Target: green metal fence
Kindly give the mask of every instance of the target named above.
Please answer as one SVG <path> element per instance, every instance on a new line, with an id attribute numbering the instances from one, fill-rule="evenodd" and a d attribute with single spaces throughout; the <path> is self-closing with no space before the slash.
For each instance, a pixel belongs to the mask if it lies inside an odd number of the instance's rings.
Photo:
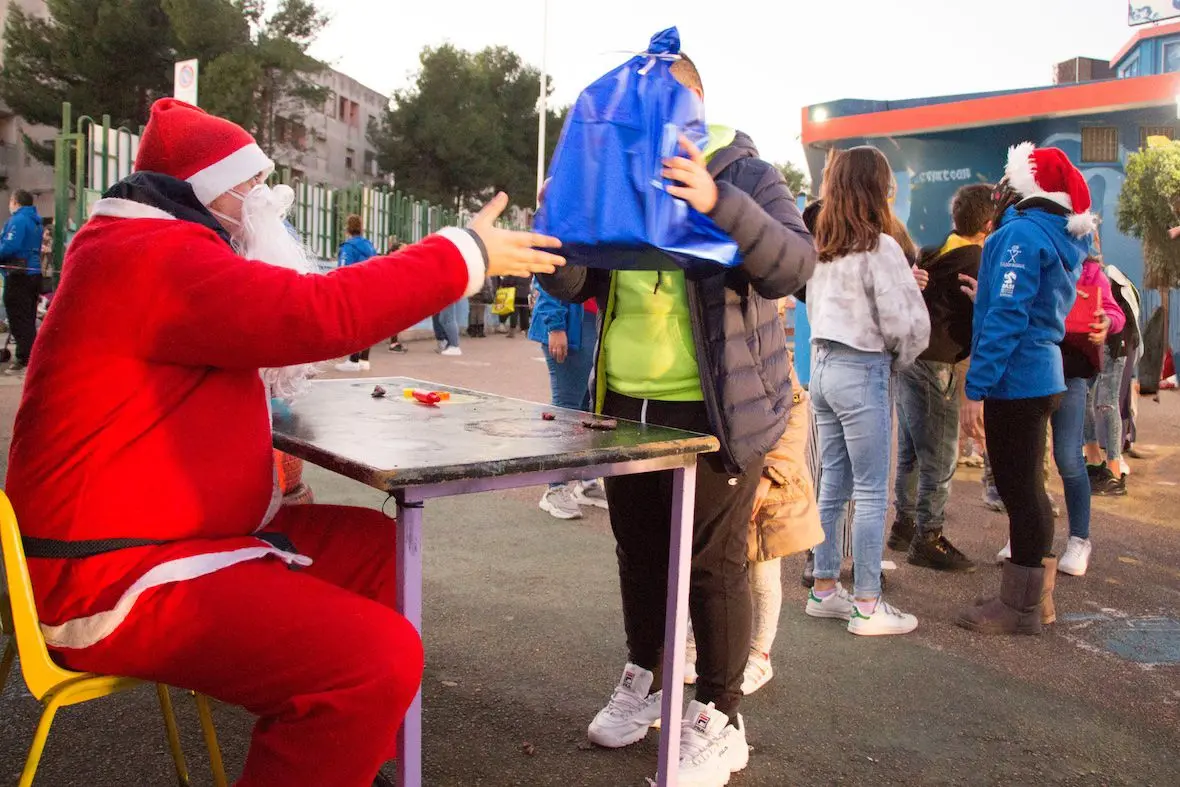
<path id="1" fill-rule="evenodd" d="M 324 260 L 335 260 L 338 248 L 344 239 L 344 226 L 347 216 L 354 213 L 362 216 L 366 236 L 381 253 L 385 251 L 392 236 L 402 243 L 415 242 L 444 227 L 464 225 L 469 217 L 465 213 L 430 204 L 403 193 L 356 184 L 346 188 L 334 188 L 291 177 L 290 170 L 280 169 L 272 179 L 272 183 L 284 183 L 294 188 L 296 200 L 289 219 L 313 254 Z M 112 127 L 109 115 L 98 120 L 86 115 L 73 119 L 71 105 L 66 102 L 63 106 L 62 126 L 55 140 L 55 168 L 54 245 L 55 269 L 59 270 L 69 240 L 86 219 L 93 204 L 108 188 L 131 173 L 139 142 L 139 134 L 124 127 Z M 501 225 L 518 228 L 524 223 L 505 220 Z"/>

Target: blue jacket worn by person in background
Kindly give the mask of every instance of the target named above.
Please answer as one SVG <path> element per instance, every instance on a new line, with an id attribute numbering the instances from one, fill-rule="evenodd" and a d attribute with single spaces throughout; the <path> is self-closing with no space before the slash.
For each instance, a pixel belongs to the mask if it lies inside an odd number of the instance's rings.
<path id="1" fill-rule="evenodd" d="M 562 331 L 566 333 L 570 352 L 580 351 L 586 343 L 591 349 L 596 336 L 583 336 L 583 330 L 585 307 L 580 303 L 569 303 L 561 301 L 548 294 L 539 284 L 534 281 L 535 303 L 533 307 L 528 339 L 547 345 L 549 332 Z"/>
<path id="2" fill-rule="evenodd" d="M 377 255 L 375 248 L 369 240 L 362 236 L 356 236 L 348 239 L 341 245 L 338 256 L 338 265 L 342 267 L 365 261 Z"/>
<path id="3" fill-rule="evenodd" d="M 1049 211 L 1061 210 L 1035 197 L 1005 211 L 1000 227 L 988 237 L 984 247 L 974 314 L 971 363 L 966 382 L 966 396 L 977 402 L 987 398 L 1010 400 L 1042 397 L 1061 393 L 1066 389 L 1059 343 L 1064 339 L 1066 318 L 1076 297 L 1076 287 L 1089 246 L 1089 238 L 1076 238 L 1067 231 L 1067 217 Z"/>
<path id="4" fill-rule="evenodd" d="M 5 272 L 16 270 L 30 274 L 40 275 L 42 271 L 40 258 L 43 234 L 42 220 L 34 206 L 25 206 L 18 209 L 9 219 L 0 233 L 0 264 Z"/>

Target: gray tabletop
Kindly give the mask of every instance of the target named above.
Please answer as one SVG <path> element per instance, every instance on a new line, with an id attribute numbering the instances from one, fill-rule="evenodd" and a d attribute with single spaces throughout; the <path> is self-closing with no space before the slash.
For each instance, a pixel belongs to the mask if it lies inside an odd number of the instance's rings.
<path id="1" fill-rule="evenodd" d="M 614 431 L 592 430 L 582 425 L 588 414 L 409 378 L 372 378 L 361 380 L 317 381 L 290 409 L 277 408 L 274 419 L 274 447 L 376 488 L 386 490 L 471 479 L 709 453 L 719 449 L 714 437 L 622 420 Z M 449 392 L 451 400 L 429 407 L 402 396 L 405 388 Z M 387 390 L 385 398 L 372 397 L 376 384 Z M 543 420 L 543 413 L 552 413 L 555 420 Z"/>

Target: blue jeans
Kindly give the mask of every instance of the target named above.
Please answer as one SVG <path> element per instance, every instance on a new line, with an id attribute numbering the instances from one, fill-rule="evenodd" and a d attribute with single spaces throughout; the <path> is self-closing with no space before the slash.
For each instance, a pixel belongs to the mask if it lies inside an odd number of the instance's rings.
<path id="1" fill-rule="evenodd" d="M 1051 416 L 1054 459 L 1063 482 L 1069 525 L 1070 536 L 1089 539 L 1091 507 L 1091 487 L 1083 453 L 1083 439 L 1085 415 L 1089 380 L 1085 378 L 1067 378 L 1065 382 L 1067 389 L 1062 398 L 1060 406 Z"/>
<path id="2" fill-rule="evenodd" d="M 596 329 L 596 316 L 585 311 L 581 328 L 581 347 L 576 350 L 570 349 L 564 362 L 559 363 L 551 356 L 546 342 L 541 343 L 550 376 L 551 398 L 553 406 L 569 409 L 588 411 L 590 407 L 589 379 L 594 360 Z"/>
<path id="3" fill-rule="evenodd" d="M 459 347 L 458 303 L 448 306 L 432 317 L 432 324 L 437 341 L 446 341 L 449 346 Z"/>
<path id="4" fill-rule="evenodd" d="M 810 389 L 819 438 L 822 467 L 819 495 L 819 511 L 825 539 L 815 550 L 815 578 L 838 579 L 841 567 L 843 518 L 849 499 L 855 501 L 852 531 L 856 597 L 867 599 L 879 597 L 891 448 L 892 415 L 890 401 L 891 354 L 864 352 L 833 342 L 822 341 L 814 343 Z"/>
<path id="5" fill-rule="evenodd" d="M 1104 450 L 1108 461 L 1113 462 L 1120 459 L 1123 444 L 1122 421 L 1120 402 L 1125 366 L 1128 358 L 1111 359 L 1108 348 L 1104 348 L 1104 369 L 1090 384 L 1085 416 L 1085 443 L 1099 443 Z"/>
<path id="6" fill-rule="evenodd" d="M 916 521 L 918 533 L 942 529 L 952 480 L 957 464 L 959 428 L 959 403 L 955 365 L 947 363 L 920 361 L 897 375 L 898 459 L 895 486 L 895 505 L 898 515 Z"/>

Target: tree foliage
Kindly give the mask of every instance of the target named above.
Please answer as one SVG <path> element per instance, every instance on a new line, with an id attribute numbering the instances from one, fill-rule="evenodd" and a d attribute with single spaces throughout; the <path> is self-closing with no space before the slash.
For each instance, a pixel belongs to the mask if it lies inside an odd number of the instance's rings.
<path id="1" fill-rule="evenodd" d="M 781 172 L 793 195 L 797 196 L 808 192 L 811 186 L 810 179 L 804 171 L 792 162 L 783 162 L 775 165 L 777 169 Z"/>
<path id="2" fill-rule="evenodd" d="M 1156 289 L 1180 286 L 1180 241 L 1170 241 L 1167 230 L 1180 223 L 1180 142 L 1153 139 L 1151 144 L 1143 150 L 1129 155 L 1126 164 L 1126 177 L 1120 195 L 1118 209 L 1118 229 L 1122 233 L 1142 240 L 1145 265 L 1145 287 Z"/>
<path id="3" fill-rule="evenodd" d="M 394 176 L 397 187 L 426 199 L 460 207 L 471 207 L 492 190 L 505 190 L 517 204 L 532 205 L 535 194 L 540 73 L 506 47 L 490 47 L 474 54 L 447 44 L 422 50 L 419 69 L 414 86 L 396 93 L 391 106 L 369 130 L 369 138 L 378 152 L 379 169 Z M 555 147 L 565 113 L 547 112 L 547 159 Z"/>
<path id="4" fill-rule="evenodd" d="M 60 123 L 62 102 L 70 102 L 76 110 L 93 116 L 110 115 L 113 124 L 135 129 L 146 122 L 152 101 L 171 94 L 174 61 L 196 57 L 201 61 L 200 102 L 205 109 L 238 122 L 253 133 L 265 149 L 273 150 L 274 118 L 279 115 L 297 120 L 308 107 L 321 105 L 327 93 L 312 80 L 325 67 L 305 53 L 327 21 L 312 0 L 280 0 L 268 16 L 264 0 L 47 0 L 48 18 L 42 19 L 11 5 L 4 38 L 4 64 L 0 72 L 0 98 L 31 123 L 56 126 Z M 43 160 L 52 160 L 52 150 L 26 139 L 33 153 Z"/>

